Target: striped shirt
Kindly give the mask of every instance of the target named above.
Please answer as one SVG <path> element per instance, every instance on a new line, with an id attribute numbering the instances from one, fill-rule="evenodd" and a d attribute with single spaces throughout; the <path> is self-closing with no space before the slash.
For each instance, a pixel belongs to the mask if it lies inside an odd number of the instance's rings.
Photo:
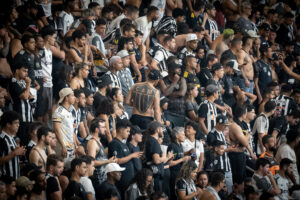
<path id="1" fill-rule="evenodd" d="M 1 165 L 0 166 L 0 177 L 4 175 L 8 175 L 14 178 L 15 179 L 17 179 L 20 175 L 19 157 L 17 156 L 16 156 L 7 162 Z M 0 156 L 3 157 L 8 155 L 13 151 L 15 150 L 17 146 L 15 141 L 13 137 L 6 133 L 7 132 L 2 131 L 2 132 L 0 135 L 0 147 L 1 145 L 0 152 Z"/>
<path id="2" fill-rule="evenodd" d="M 215 129 L 214 129 L 208 134 L 207 139 L 207 144 L 211 147 L 216 140 L 223 142 L 225 144 L 224 146 L 226 150 L 227 148 L 227 143 L 223 132 L 220 132 Z M 230 163 L 229 159 L 228 154 L 227 152 L 223 152 L 225 153 L 221 156 L 220 157 L 220 169 L 225 171 L 226 172 L 231 171 Z"/>
<path id="3" fill-rule="evenodd" d="M 26 100 L 20 99 L 20 95 L 26 90 L 26 84 L 24 80 L 17 80 L 17 79 L 13 77 L 11 80 L 9 87 L 9 92 L 13 102 L 13 110 L 17 112 L 21 115 L 22 121 L 23 122 L 31 122 L 33 121 L 33 117 L 32 108 L 30 103 L 29 100 Z"/>
<path id="4" fill-rule="evenodd" d="M 120 80 L 118 76 L 119 72 L 116 73 L 118 74 L 115 74 L 110 71 L 109 71 L 105 73 L 107 74 L 105 75 L 108 75 L 112 81 L 112 88 L 117 87 L 121 89 L 122 89 L 121 81 Z"/>
<path id="5" fill-rule="evenodd" d="M 276 106 L 274 114 L 274 117 L 286 116 L 289 112 L 291 109 L 292 105 L 291 105 L 293 100 L 289 97 L 285 95 L 279 95 L 279 96 L 275 98 Z"/>
<path id="6" fill-rule="evenodd" d="M 157 51 L 156 51 L 155 55 L 153 59 L 157 61 L 158 63 L 159 69 L 163 77 L 166 77 L 168 75 L 166 62 L 169 57 L 169 56 L 174 55 L 168 51 L 164 48 L 163 47 L 161 48 Z"/>
<path id="7" fill-rule="evenodd" d="M 180 62 L 180 64 L 186 64 L 184 63 L 186 56 L 195 56 L 195 55 L 194 51 L 188 51 L 188 50 L 185 46 L 178 54 L 178 56 L 177 56 Z"/>
<path id="8" fill-rule="evenodd" d="M 212 41 L 213 41 L 217 38 L 219 33 L 218 26 L 215 20 L 211 19 L 207 19 L 205 26 L 205 29 L 209 31 L 209 35 Z"/>
<path id="9" fill-rule="evenodd" d="M 209 132 L 213 129 L 216 124 L 217 109 L 215 105 L 209 101 L 207 99 L 200 104 L 200 109 L 199 107 L 198 114 L 199 118 L 205 118 L 205 124 L 208 131 Z"/>

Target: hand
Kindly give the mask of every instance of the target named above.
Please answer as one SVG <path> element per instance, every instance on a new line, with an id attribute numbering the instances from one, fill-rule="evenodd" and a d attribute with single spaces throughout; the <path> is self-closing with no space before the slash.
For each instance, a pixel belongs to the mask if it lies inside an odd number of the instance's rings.
<path id="1" fill-rule="evenodd" d="M 248 79 L 245 79 L 245 85 L 248 89 L 250 87 L 250 83 Z"/>
<path id="2" fill-rule="evenodd" d="M 26 150 L 24 146 L 20 147 L 17 147 L 13 152 L 15 156 L 18 156 L 25 155 Z"/>
<path id="3" fill-rule="evenodd" d="M 6 32 L 4 36 L 4 41 L 6 44 L 10 43 L 11 39 L 9 36 L 8 32 Z"/>
<path id="4" fill-rule="evenodd" d="M 197 187 L 196 195 L 197 194 L 198 195 L 202 193 L 202 189 Z"/>
<path id="5" fill-rule="evenodd" d="M 46 77 L 43 77 L 43 81 L 44 83 L 48 80 L 47 79 Z"/>
<path id="6" fill-rule="evenodd" d="M 262 101 L 262 99 L 261 95 L 258 95 L 258 103 L 259 105 Z"/>
<path id="7" fill-rule="evenodd" d="M 35 87 L 37 91 L 40 89 L 40 85 L 36 82 L 36 87 Z"/>
<path id="8" fill-rule="evenodd" d="M 30 85 L 31 83 L 31 79 L 28 77 L 25 78 L 26 85 Z"/>
<path id="9" fill-rule="evenodd" d="M 183 159 L 183 161 L 189 161 L 191 158 L 191 156 L 184 156 Z"/>
<path id="10" fill-rule="evenodd" d="M 117 160 L 116 156 L 111 156 L 113 157 L 109 158 L 109 163 L 117 163 L 118 159 Z"/>
<path id="11" fill-rule="evenodd" d="M 251 155 L 250 155 L 253 160 L 257 160 L 257 156 L 256 155 L 252 153 Z"/>
<path id="12" fill-rule="evenodd" d="M 268 170 L 267 175 L 269 178 L 273 178 L 273 175 L 271 171 L 269 171 Z"/>
<path id="13" fill-rule="evenodd" d="M 208 15 L 205 11 L 203 17 L 203 21 L 207 20 L 208 19 Z"/>
<path id="14" fill-rule="evenodd" d="M 174 158 L 174 157 L 173 153 L 169 151 L 167 157 L 168 160 L 170 160 Z"/>
<path id="15" fill-rule="evenodd" d="M 179 81 L 180 77 L 178 74 L 175 74 L 173 79 L 173 83 L 177 83 Z"/>
<path id="16" fill-rule="evenodd" d="M 143 154 L 143 152 L 135 152 L 131 154 L 132 156 L 132 158 L 140 158 Z"/>
<path id="17" fill-rule="evenodd" d="M 142 82 L 142 76 L 140 74 L 138 77 L 138 82 Z"/>
<path id="18" fill-rule="evenodd" d="M 61 154 L 63 158 L 66 158 L 67 156 L 67 150 L 65 146 L 62 146 Z"/>
<path id="19" fill-rule="evenodd" d="M 172 125 L 171 124 L 170 121 L 166 120 L 168 121 L 165 121 L 165 125 L 168 126 Z"/>

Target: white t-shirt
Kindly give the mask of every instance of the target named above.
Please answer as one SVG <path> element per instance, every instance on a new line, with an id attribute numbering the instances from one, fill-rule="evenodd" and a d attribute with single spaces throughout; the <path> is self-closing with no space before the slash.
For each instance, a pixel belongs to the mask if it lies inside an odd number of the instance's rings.
<path id="1" fill-rule="evenodd" d="M 269 127 L 269 120 L 267 116 L 263 113 L 260 116 L 259 115 L 255 121 L 253 128 L 253 134 L 259 133 L 265 135 L 267 135 Z M 258 141 L 257 142 L 257 154 L 259 155 L 263 153 L 263 152 L 260 148 Z"/>
<path id="2" fill-rule="evenodd" d="M 297 160 L 295 152 L 288 144 L 284 144 L 280 146 L 277 152 L 276 157 L 275 157 L 278 162 L 280 162 L 283 158 L 287 158 L 294 162 L 292 164 L 293 169 L 293 173 L 296 180 L 297 184 L 299 184 L 299 173 L 297 169 L 297 165 L 296 160 Z"/>
<path id="3" fill-rule="evenodd" d="M 203 144 L 201 141 L 195 139 L 194 143 L 193 141 L 192 143 L 187 137 L 185 141 L 181 143 L 183 148 L 183 152 L 187 152 L 191 150 L 193 147 L 196 151 L 197 158 L 195 162 L 196 163 L 198 167 L 199 166 L 199 162 L 200 154 L 203 153 L 204 153 L 204 149 Z"/>
<path id="4" fill-rule="evenodd" d="M 277 173 L 274 177 L 275 181 L 276 181 L 277 185 L 281 191 L 281 194 L 277 196 L 276 195 L 277 199 L 281 200 L 285 200 L 289 199 L 289 180 L 286 178 L 281 176 Z"/>
<path id="5" fill-rule="evenodd" d="M 166 3 L 166 0 L 152 0 L 150 5 L 153 6 L 157 7 L 159 10 L 159 17 L 157 21 L 155 21 L 154 26 L 156 26 L 163 17 L 164 15 Z"/>
<path id="6" fill-rule="evenodd" d="M 46 49 L 45 46 L 41 52 L 40 50 L 41 60 L 41 64 L 43 73 L 43 77 L 47 78 L 46 79 L 46 82 L 43 83 L 43 86 L 49 88 L 51 88 L 53 86 L 52 79 L 52 53 L 51 49 Z"/>
<path id="7" fill-rule="evenodd" d="M 74 21 L 73 15 L 70 13 L 71 14 L 66 13 L 68 12 L 62 11 L 59 16 L 59 18 L 60 16 L 62 20 L 61 20 L 63 24 L 62 23 L 63 27 L 63 35 L 65 35 L 69 30 L 71 26 Z"/>
<path id="8" fill-rule="evenodd" d="M 143 43 L 145 42 L 150 33 L 152 25 L 152 22 L 148 22 L 147 17 L 148 16 L 144 16 L 137 18 L 135 21 L 136 26 L 137 30 L 141 31 L 143 34 Z"/>
<path id="9" fill-rule="evenodd" d="M 122 14 L 116 18 L 111 22 L 109 28 L 108 26 L 109 30 L 106 31 L 111 31 L 115 29 L 116 28 L 120 28 L 120 21 L 126 17 L 124 14 Z"/>
<path id="10" fill-rule="evenodd" d="M 52 0 L 42 0 L 44 1 L 39 4 L 42 6 L 42 7 L 46 17 L 48 17 L 52 15 L 51 12 L 51 10 Z"/>
<path id="11" fill-rule="evenodd" d="M 95 192 L 92 182 L 87 176 L 84 176 L 80 178 L 80 182 L 83 186 L 87 194 L 92 194 L 93 198 L 93 200 L 95 200 Z"/>

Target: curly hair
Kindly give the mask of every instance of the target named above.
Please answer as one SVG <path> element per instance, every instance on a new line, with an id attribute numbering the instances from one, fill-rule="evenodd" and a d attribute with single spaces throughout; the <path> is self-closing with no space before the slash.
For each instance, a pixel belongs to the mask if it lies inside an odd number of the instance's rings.
<path id="1" fill-rule="evenodd" d="M 146 188 L 146 181 L 148 176 L 153 176 L 153 174 L 151 170 L 146 168 L 143 168 L 143 169 L 137 172 L 135 176 L 132 180 L 130 184 L 130 185 L 134 183 L 136 183 L 138 188 L 139 188 L 140 192 L 143 193 L 151 194 L 153 191 L 152 192 L 152 187 L 150 187 Z"/>
<path id="2" fill-rule="evenodd" d="M 192 181 L 192 175 L 191 177 L 192 171 L 193 171 L 198 168 L 197 167 L 197 166 L 193 160 L 188 160 L 190 161 L 185 162 L 180 169 L 180 170 L 177 176 L 176 181 L 177 182 L 181 179 L 183 179 L 188 182 Z"/>
<path id="3" fill-rule="evenodd" d="M 103 114 L 110 115 L 114 113 L 114 105 L 112 99 L 111 99 L 108 97 L 107 97 L 103 99 L 100 103 L 96 109 L 95 116 L 100 116 L 98 115 Z"/>

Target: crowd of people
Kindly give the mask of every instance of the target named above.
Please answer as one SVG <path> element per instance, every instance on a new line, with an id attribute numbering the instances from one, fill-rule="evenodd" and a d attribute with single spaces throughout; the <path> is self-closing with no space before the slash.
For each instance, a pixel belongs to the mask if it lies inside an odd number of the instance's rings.
<path id="1" fill-rule="evenodd" d="M 300 199 L 300 17 L 300 0 L 263 0 L 257 1 L 225 0 L 1 0 L 0 15 L 0 200 L 80 200 L 237 200 L 277 200 Z"/>

